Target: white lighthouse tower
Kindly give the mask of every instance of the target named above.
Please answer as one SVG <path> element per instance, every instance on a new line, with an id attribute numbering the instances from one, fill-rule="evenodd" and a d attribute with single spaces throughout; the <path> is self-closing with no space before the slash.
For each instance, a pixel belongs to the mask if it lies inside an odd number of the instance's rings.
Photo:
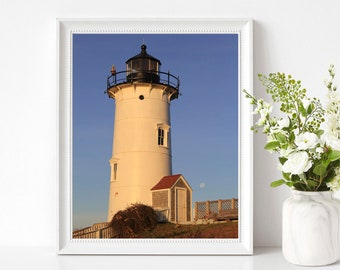
<path id="1" fill-rule="evenodd" d="M 141 45 L 141 53 L 131 58 L 126 61 L 126 70 L 117 72 L 113 67 L 107 81 L 107 95 L 115 100 L 115 113 L 112 157 L 109 162 L 111 167 L 110 190 L 108 208 L 108 222 L 112 219 L 115 213 L 135 203 L 152 204 L 152 195 L 150 189 L 161 179 L 172 174 L 170 128 L 170 102 L 179 97 L 179 79 L 171 74 L 160 71 L 161 62 L 146 52 L 146 45 Z"/>

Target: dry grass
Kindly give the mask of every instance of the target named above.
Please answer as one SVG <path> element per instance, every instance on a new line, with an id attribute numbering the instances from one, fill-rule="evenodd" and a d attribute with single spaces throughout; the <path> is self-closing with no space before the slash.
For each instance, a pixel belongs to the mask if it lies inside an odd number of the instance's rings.
<path id="1" fill-rule="evenodd" d="M 184 225 L 179 225 L 171 223 L 159 223 L 154 229 L 150 231 L 145 231 L 140 233 L 135 237 L 140 238 L 238 238 L 238 222 L 223 222 L 219 223 L 205 224 L 194 225 L 196 224 Z"/>
<path id="2" fill-rule="evenodd" d="M 157 223 L 157 217 L 153 209 L 148 206 L 140 204 L 136 204 L 123 211 L 119 211 L 113 218 L 110 224 L 113 228 L 114 234 L 113 238 L 238 238 L 238 222 L 215 222 L 208 224 L 194 224 L 182 225 L 170 223 Z"/>
<path id="3" fill-rule="evenodd" d="M 113 228 L 115 238 L 133 238 L 137 237 L 138 233 L 146 231 L 153 230 L 157 225 L 157 217 L 154 211 L 151 207 L 145 205 L 139 204 L 135 204 L 123 211 L 120 211 L 115 214 L 110 224 Z"/>

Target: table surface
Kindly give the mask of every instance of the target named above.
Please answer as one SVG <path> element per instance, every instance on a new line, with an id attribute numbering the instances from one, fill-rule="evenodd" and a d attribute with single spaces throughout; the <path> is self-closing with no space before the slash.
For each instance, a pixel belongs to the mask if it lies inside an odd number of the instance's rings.
<path id="1" fill-rule="evenodd" d="M 279 270 L 302 269 L 306 270 L 311 269 L 325 269 L 330 270 L 335 269 L 340 270 L 340 261 L 330 266 L 318 267 L 306 267 L 296 266 L 286 262 L 281 253 L 281 248 L 254 248 L 254 255 L 250 256 L 152 256 L 137 256 L 93 255 L 89 256 L 83 255 L 56 255 L 56 250 L 52 247 L 0 247 L 0 265 L 1 269 L 23 269 L 28 270 L 32 269 L 37 270 L 52 270 L 56 269 L 61 270 L 65 269 L 80 270 L 95 269 L 93 270 L 114 269 L 189 269 L 214 269 L 247 270 Z"/>

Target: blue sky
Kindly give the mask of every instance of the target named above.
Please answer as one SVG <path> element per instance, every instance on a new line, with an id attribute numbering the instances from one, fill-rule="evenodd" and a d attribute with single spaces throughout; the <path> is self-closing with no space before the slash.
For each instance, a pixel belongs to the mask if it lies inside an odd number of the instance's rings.
<path id="1" fill-rule="evenodd" d="M 73 34 L 73 109 L 73 216 L 74 228 L 89 226 L 97 222 L 106 221 L 109 190 L 110 167 L 108 162 L 112 154 L 114 110 L 114 100 L 108 98 L 104 92 L 106 88 L 106 78 L 113 63 L 118 71 L 125 70 L 125 61 L 140 52 L 140 47 L 144 42 L 147 46 L 147 52 L 161 61 L 161 70 L 179 76 L 181 83 L 180 88 L 181 96 L 171 102 L 171 129 L 173 174 L 182 173 L 193 189 L 193 202 L 200 201 L 232 198 L 238 195 L 238 44 L 238 34 Z"/>

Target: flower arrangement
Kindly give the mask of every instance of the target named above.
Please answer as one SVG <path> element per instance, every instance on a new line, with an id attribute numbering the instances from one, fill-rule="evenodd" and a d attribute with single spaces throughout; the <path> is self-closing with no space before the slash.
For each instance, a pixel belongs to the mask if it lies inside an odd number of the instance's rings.
<path id="1" fill-rule="evenodd" d="M 272 73 L 267 76 L 260 74 L 258 76 L 262 84 L 265 88 L 266 93 L 271 95 L 273 101 L 280 104 L 280 110 L 283 114 L 282 117 L 272 115 L 272 105 L 262 99 L 258 99 L 244 90 L 245 97 L 250 99 L 250 103 L 256 106 L 253 114 L 259 115 L 259 118 L 252 128 L 255 133 L 261 130 L 267 137 L 266 150 L 277 153 L 279 157 L 279 168 L 282 172 L 282 178 L 271 183 L 271 187 L 276 187 L 284 184 L 293 189 L 303 191 L 323 191 L 340 189 L 340 94 L 333 82 L 335 77 L 334 64 L 328 68 L 329 79 L 324 82 L 327 88 L 327 103 L 323 106 L 318 98 L 308 98 L 306 89 L 301 86 L 301 81 L 293 79 L 291 75 L 286 75 L 283 73 Z"/>

